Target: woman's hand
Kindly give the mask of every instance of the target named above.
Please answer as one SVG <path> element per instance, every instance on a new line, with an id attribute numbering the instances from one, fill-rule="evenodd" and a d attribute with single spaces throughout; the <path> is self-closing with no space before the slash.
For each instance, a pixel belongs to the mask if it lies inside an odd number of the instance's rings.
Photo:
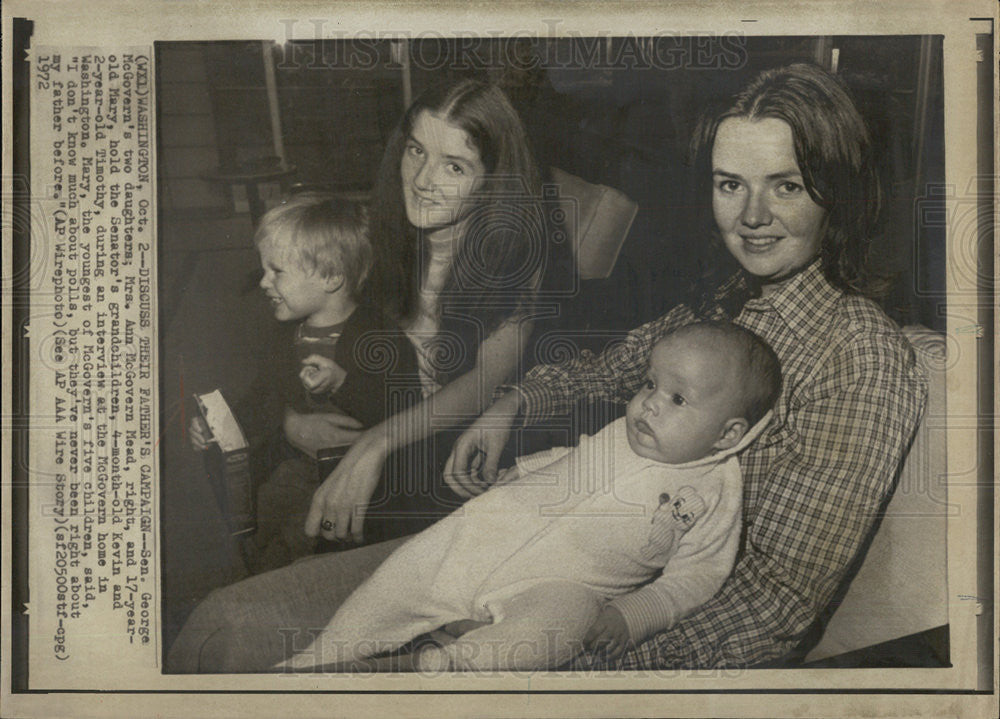
<path id="1" fill-rule="evenodd" d="M 444 469 L 444 478 L 449 487 L 458 495 L 467 498 L 481 494 L 497 482 L 499 458 L 508 441 L 513 423 L 521 406 L 521 394 L 512 390 L 498 400 L 471 425 L 457 440 Z"/>
<path id="2" fill-rule="evenodd" d="M 305 525 L 305 533 L 310 536 L 322 535 L 325 539 L 346 539 L 349 535 L 357 542 L 363 542 L 363 526 L 368 504 L 380 478 L 388 453 L 383 430 L 380 426 L 364 433 L 352 447 L 333 471 L 315 492 Z"/>
<path id="3" fill-rule="evenodd" d="M 299 374 L 300 380 L 307 391 L 314 394 L 335 392 L 343 383 L 347 375 L 346 371 L 333 360 L 318 354 L 311 354 L 302 361 L 302 368 Z"/>
<path id="4" fill-rule="evenodd" d="M 326 413 L 306 414 L 300 413 L 291 408 L 286 408 L 284 423 L 285 436 L 292 445 L 315 458 L 319 449 L 353 444 L 361 435 L 362 424 L 350 416 L 337 413 Z"/>

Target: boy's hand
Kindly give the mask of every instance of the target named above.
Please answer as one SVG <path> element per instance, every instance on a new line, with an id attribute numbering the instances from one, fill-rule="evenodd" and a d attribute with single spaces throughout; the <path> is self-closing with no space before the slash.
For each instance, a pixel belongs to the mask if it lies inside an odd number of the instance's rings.
<path id="1" fill-rule="evenodd" d="M 343 384 L 347 373 L 333 360 L 317 354 L 311 354 L 302 361 L 303 366 L 299 374 L 300 380 L 307 391 L 314 394 L 335 392 Z"/>
<path id="2" fill-rule="evenodd" d="M 584 638 L 584 645 L 588 651 L 601 654 L 604 658 L 613 660 L 621 657 L 630 644 L 630 639 L 627 624 L 620 611 L 610 605 L 605 605 L 597 619 L 587 632 Z"/>
<path id="3" fill-rule="evenodd" d="M 192 417 L 188 429 L 188 433 L 192 446 L 195 451 L 203 451 L 207 449 L 209 445 L 214 444 L 215 440 L 209 428 L 203 418 L 199 417 Z"/>

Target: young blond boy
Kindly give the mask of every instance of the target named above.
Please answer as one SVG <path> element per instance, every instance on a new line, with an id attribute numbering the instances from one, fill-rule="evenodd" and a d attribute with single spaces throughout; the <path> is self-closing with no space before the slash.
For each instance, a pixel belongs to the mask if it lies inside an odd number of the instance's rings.
<path id="1" fill-rule="evenodd" d="M 255 414 L 258 408 L 284 405 L 284 416 L 252 417 L 247 424 L 260 426 L 269 434 L 290 423 L 307 421 L 310 414 L 325 413 L 354 434 L 381 421 L 420 396 L 415 351 L 403 332 L 376 309 L 362 301 L 361 290 L 371 265 L 372 251 L 367 235 L 367 216 L 362 205 L 322 194 L 295 194 L 263 216 L 254 238 L 263 271 L 260 284 L 278 321 L 295 324 L 290 348 L 280 350 L 279 362 L 268 364 L 255 388 L 261 394 L 247 398 L 236 411 L 239 419 Z M 258 528 L 254 543 L 259 551 L 253 559 L 254 572 L 276 568 L 313 551 L 316 541 L 304 534 L 304 521 L 313 493 L 322 479 L 314 455 L 295 444 L 251 440 L 251 446 L 265 446 L 257 460 L 274 466 L 256 492 Z M 197 450 L 211 441 L 203 422 L 192 422 L 191 441 Z"/>

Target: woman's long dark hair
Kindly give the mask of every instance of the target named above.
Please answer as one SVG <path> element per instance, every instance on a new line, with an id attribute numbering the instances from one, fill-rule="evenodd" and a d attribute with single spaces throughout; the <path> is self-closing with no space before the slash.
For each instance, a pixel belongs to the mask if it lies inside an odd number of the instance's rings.
<path id="1" fill-rule="evenodd" d="M 375 260 L 367 287 L 368 298 L 401 323 L 411 319 L 417 307 L 422 275 L 429 257 L 426 235 L 406 219 L 400 170 L 403 149 L 419 114 L 428 111 L 466 131 L 487 172 L 470 201 L 474 206 L 462 221 L 464 235 L 441 295 L 441 336 L 459 337 L 463 342 L 461 368 L 467 367 L 475 356 L 475 341 L 484 339 L 506 320 L 531 309 L 540 279 L 552 268 L 549 222 L 542 211 L 540 173 L 532 155 L 525 129 L 515 110 L 498 87 L 470 79 L 453 85 L 432 87 L 413 102 L 390 139 L 380 164 L 373 194 L 370 216 L 370 230 Z"/>
<path id="2" fill-rule="evenodd" d="M 869 268 L 869 258 L 882 200 L 880 184 L 873 159 L 870 137 L 864 122 L 848 92 L 833 75 L 816 66 L 801 63 L 762 71 L 743 90 L 701 117 L 691 142 L 691 162 L 696 179 L 694 191 L 700 196 L 699 206 L 703 207 L 700 236 L 711 238 L 715 266 L 720 268 L 719 255 L 728 256 L 711 215 L 710 205 L 704 209 L 704 198 L 712 196 L 712 151 L 719 126 L 728 118 L 758 119 L 767 118 L 779 119 L 790 125 L 798 165 L 810 198 L 827 211 L 827 228 L 821 244 L 821 264 L 824 275 L 831 284 L 847 293 L 876 296 L 884 290 L 884 280 Z M 703 300 L 719 283 L 720 273 L 708 270 L 700 288 Z M 730 262 L 721 264 L 723 271 L 734 266 Z"/>

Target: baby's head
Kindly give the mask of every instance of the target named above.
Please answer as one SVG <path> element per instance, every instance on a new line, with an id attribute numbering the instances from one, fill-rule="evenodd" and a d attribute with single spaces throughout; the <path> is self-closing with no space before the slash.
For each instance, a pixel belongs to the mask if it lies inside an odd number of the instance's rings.
<path id="1" fill-rule="evenodd" d="M 682 327 L 660 339 L 651 350 L 645 383 L 629 403 L 626 414 L 627 435 L 631 449 L 641 456 L 670 464 L 689 462 L 737 445 L 750 428 L 767 413 L 777 399 L 781 386 L 781 370 L 779 360 L 768 344 L 749 330 L 727 322 L 703 322 Z"/>
<path id="2" fill-rule="evenodd" d="M 361 204 L 318 193 L 305 193 L 292 196 L 263 216 L 254 237 L 264 272 L 260 285 L 272 302 L 278 320 L 305 319 L 310 325 L 323 326 L 336 323 L 329 318 L 340 314 L 345 306 L 353 307 L 370 267 L 372 251 L 367 235 L 367 213 Z"/>

